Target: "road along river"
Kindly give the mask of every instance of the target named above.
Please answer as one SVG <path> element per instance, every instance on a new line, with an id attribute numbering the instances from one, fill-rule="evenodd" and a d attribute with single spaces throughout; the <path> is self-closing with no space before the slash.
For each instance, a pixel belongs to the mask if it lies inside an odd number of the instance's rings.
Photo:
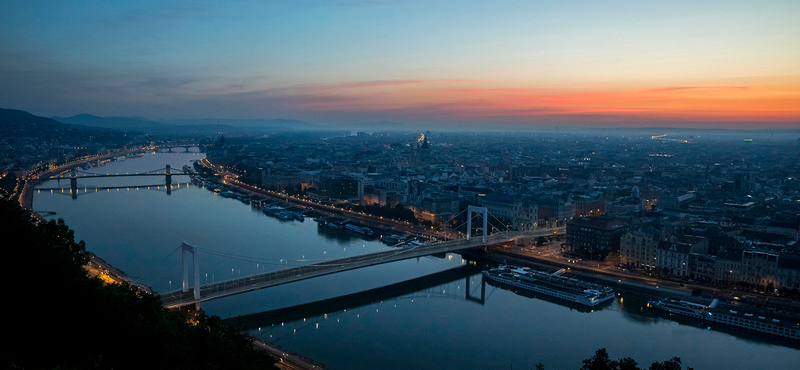
<path id="1" fill-rule="evenodd" d="M 694 369 L 748 369 L 795 368 L 800 361 L 800 351 L 780 341 L 667 315 L 646 306 L 646 298 L 625 295 L 592 310 L 566 305 L 550 299 L 521 295 L 489 284 L 483 285 L 479 269 L 441 273 L 470 264 L 455 253 L 442 256 L 413 259 L 325 276 L 203 303 L 203 310 L 227 319 L 242 316 L 251 334 L 326 365 L 330 369 L 470 369 L 507 368 L 532 369 L 536 363 L 544 363 L 548 369 L 575 369 L 598 348 L 606 348 L 612 358 L 633 357 L 642 367 L 677 356 Z M 389 249 L 377 240 L 364 240 L 354 234 L 332 231 L 312 221 L 281 221 L 236 200 L 190 184 L 186 178 L 174 177 L 171 195 L 164 190 L 164 177 L 80 179 L 78 187 L 86 189 L 73 200 L 68 192 L 48 191 L 34 192 L 33 208 L 38 211 L 53 211 L 75 230 L 76 238 L 85 240 L 88 249 L 137 280 L 162 293 L 181 287 L 181 253 L 175 250 L 185 241 L 209 251 L 200 253 L 200 282 L 217 282 L 319 261 Z M 167 164 L 177 169 L 203 157 L 202 153 L 157 153 L 106 164 L 87 171 L 99 173 L 135 173 L 162 168 Z M 39 188 L 69 187 L 69 180 L 44 182 Z M 115 187 L 119 189 L 90 190 L 94 187 Z M 344 303 L 335 297 L 346 296 Z"/>

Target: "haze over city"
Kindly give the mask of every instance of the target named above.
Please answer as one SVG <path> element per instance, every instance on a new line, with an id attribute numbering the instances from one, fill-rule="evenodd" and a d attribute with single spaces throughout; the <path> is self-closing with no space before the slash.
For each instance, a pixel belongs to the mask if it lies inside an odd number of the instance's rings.
<path id="1" fill-rule="evenodd" d="M 800 1 L 532 1 L 417 0 L 49 1 L 0 1 L 0 234 L 3 238 L 4 335 L 14 339 L 0 347 L 0 369 L 439 370 L 443 369 L 608 370 L 793 369 L 800 363 Z"/>
<path id="2" fill-rule="evenodd" d="M 340 128 L 384 121 L 443 130 L 481 128 L 525 129 L 557 126 L 606 127 L 797 128 L 800 121 L 800 4 L 794 1 L 550 2 L 534 1 L 257 1 L 215 2 L 151 1 L 91 3 L 31 1 L 0 4 L 0 107 L 21 109 L 40 116 L 68 116 L 85 113 L 101 116 L 134 116 L 154 120 L 195 119 L 294 119 Z"/>

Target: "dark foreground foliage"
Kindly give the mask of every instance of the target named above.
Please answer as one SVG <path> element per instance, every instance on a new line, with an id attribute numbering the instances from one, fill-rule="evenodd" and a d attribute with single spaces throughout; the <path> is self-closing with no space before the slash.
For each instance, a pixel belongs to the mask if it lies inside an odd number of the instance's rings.
<path id="1" fill-rule="evenodd" d="M 635 360 L 629 357 L 622 358 L 615 360 L 611 360 L 605 348 L 601 348 L 596 351 L 595 355 L 587 359 L 583 360 L 581 370 L 645 370 L 645 368 L 640 368 Z M 661 362 L 655 362 L 647 369 L 652 370 L 682 370 L 681 361 L 679 357 L 673 357 L 672 359 Z M 545 370 L 544 364 L 540 363 L 535 365 L 536 370 Z M 694 370 L 690 367 L 687 367 L 687 370 Z"/>
<path id="2" fill-rule="evenodd" d="M 595 355 L 583 361 L 583 365 L 580 370 L 644 370 L 638 367 L 636 361 L 629 357 L 623 358 L 616 360 L 611 360 L 605 348 L 601 348 L 596 351 Z M 655 362 L 650 365 L 649 370 L 682 370 L 681 361 L 679 357 L 673 357 L 672 359 L 661 362 Z M 690 367 L 687 367 L 687 370 L 694 370 Z"/>
<path id="3" fill-rule="evenodd" d="M 4 286 L 2 290 L 4 319 L 3 337 L 7 339 L 0 349 L 0 369 L 274 369 L 274 359 L 252 347 L 251 338 L 226 325 L 217 317 L 200 316 L 198 325 L 188 325 L 186 314 L 166 310 L 157 297 L 140 293 L 130 285 L 103 285 L 99 280 L 88 277 L 82 266 L 88 262 L 83 241 L 75 243 L 73 232 L 60 220 L 37 225 L 19 205 L 4 198 L 0 202 L 0 231 L 4 240 L 2 249 L 4 266 L 0 270 Z"/>

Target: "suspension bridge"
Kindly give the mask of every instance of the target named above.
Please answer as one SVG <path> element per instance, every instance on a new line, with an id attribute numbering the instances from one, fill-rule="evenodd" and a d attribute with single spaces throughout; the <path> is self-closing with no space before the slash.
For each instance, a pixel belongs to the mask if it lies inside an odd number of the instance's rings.
<path id="1" fill-rule="evenodd" d="M 187 176 L 192 174 L 188 171 L 176 170 L 172 169 L 170 165 L 166 165 L 164 168 L 138 173 L 108 173 L 104 174 L 85 171 L 73 168 L 69 176 L 50 176 L 41 178 L 41 180 L 70 180 L 70 193 L 74 200 L 78 196 L 80 188 L 78 186 L 78 179 L 112 178 L 117 177 L 143 177 L 164 176 L 165 180 L 163 184 L 146 185 L 137 187 L 157 187 L 164 186 L 167 194 L 171 194 L 173 185 L 172 176 Z M 85 193 L 91 189 L 95 191 L 115 189 L 130 188 L 130 186 L 108 187 L 82 187 Z M 52 188 L 35 188 L 39 191 L 60 191 L 62 192 L 68 188 L 57 187 Z"/>
<path id="2" fill-rule="evenodd" d="M 441 254 L 512 241 L 516 239 L 552 235 L 561 228 L 538 229 L 522 232 L 506 231 L 488 235 L 488 211 L 483 207 L 470 206 L 465 212 L 469 212 L 466 235 L 452 240 L 434 241 L 419 245 L 411 244 L 392 250 L 329 260 L 313 264 L 306 264 L 281 270 L 204 285 L 200 285 L 200 252 L 223 257 L 230 257 L 230 255 L 184 243 L 178 248 L 182 250 L 182 289 L 162 294 L 161 299 L 167 308 L 190 305 L 256 290 L 356 269 L 431 255 Z M 478 238 L 471 237 L 473 213 L 483 216 L 483 236 Z M 254 262 L 264 260 L 253 257 L 235 256 L 237 258 Z M 193 279 L 188 278 L 190 269 L 193 273 Z"/>
<path id="3" fill-rule="evenodd" d="M 450 219 L 446 224 L 467 212 L 467 220 L 452 230 L 457 230 L 466 224 L 466 234 L 458 234 L 458 238 L 450 240 L 436 240 L 423 244 L 415 244 L 409 243 L 402 247 L 392 250 L 328 260 L 312 264 L 302 260 L 294 261 L 301 264 L 295 267 L 204 285 L 200 284 L 200 252 L 221 257 L 232 257 L 229 254 L 195 246 L 184 242 L 178 249 L 182 249 L 182 289 L 161 294 L 163 304 L 168 308 L 191 305 L 233 295 L 341 272 L 414 258 L 451 252 L 506 242 L 525 237 L 547 236 L 556 233 L 559 228 L 537 229 L 524 232 L 506 231 L 488 235 L 491 216 L 501 227 L 505 224 L 483 207 L 469 206 L 464 211 Z M 168 164 L 164 168 L 140 173 L 110 174 L 102 174 L 80 171 L 84 175 L 78 176 L 78 169 L 73 169 L 70 176 L 52 176 L 47 179 L 69 179 L 71 183 L 70 192 L 73 198 L 78 196 L 77 179 L 117 177 L 165 176 L 165 183 L 167 194 L 171 193 L 173 175 L 189 175 L 189 171 L 173 171 Z M 471 238 L 473 219 L 478 217 L 482 218 L 482 238 Z M 255 262 L 265 260 L 257 257 L 235 256 L 235 258 Z M 36 188 L 40 190 L 66 190 L 63 188 Z M 189 269 L 193 272 L 190 291 Z M 122 188 L 131 188 L 128 186 L 121 187 L 104 187 L 101 189 Z M 492 225 L 492 229 L 499 230 L 498 225 Z M 99 191 L 101 187 L 96 187 L 92 190 Z"/>

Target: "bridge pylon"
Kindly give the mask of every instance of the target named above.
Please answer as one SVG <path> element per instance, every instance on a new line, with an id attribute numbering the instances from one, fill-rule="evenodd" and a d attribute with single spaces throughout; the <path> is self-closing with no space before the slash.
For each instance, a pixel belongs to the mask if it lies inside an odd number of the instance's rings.
<path id="1" fill-rule="evenodd" d="M 166 177 L 165 182 L 167 193 L 169 195 L 171 195 L 171 187 L 172 183 L 171 178 L 172 175 L 171 170 L 171 166 L 167 163 L 165 173 Z"/>
<path id="2" fill-rule="evenodd" d="M 182 292 L 188 292 L 189 286 L 187 262 L 188 264 L 187 256 L 190 252 L 192 255 L 192 267 L 194 278 L 192 282 L 195 300 L 200 300 L 200 282 L 199 278 L 200 274 L 199 269 L 199 258 L 196 247 L 185 242 L 182 242 L 181 246 L 182 250 Z"/>
<path id="3" fill-rule="evenodd" d="M 77 199 L 77 170 L 76 168 L 72 168 L 70 176 L 70 185 L 71 195 L 73 199 Z"/>
<path id="4" fill-rule="evenodd" d="M 487 244 L 488 238 L 488 234 L 487 230 L 488 224 L 488 211 L 486 207 L 469 206 L 468 205 L 467 226 L 467 240 L 471 239 L 472 227 L 472 216 L 473 212 L 477 213 L 482 215 L 483 221 L 483 236 L 482 241 Z"/>

